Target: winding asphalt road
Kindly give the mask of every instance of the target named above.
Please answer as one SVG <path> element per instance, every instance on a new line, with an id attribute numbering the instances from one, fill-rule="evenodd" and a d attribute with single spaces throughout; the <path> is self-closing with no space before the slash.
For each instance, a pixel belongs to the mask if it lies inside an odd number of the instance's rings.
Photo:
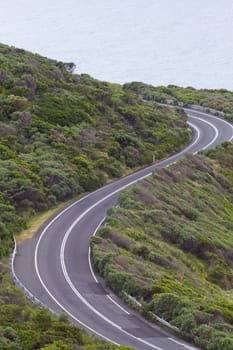
<path id="1" fill-rule="evenodd" d="M 232 125 L 223 120 L 201 112 L 186 110 L 188 121 L 193 130 L 193 141 L 187 148 L 165 160 L 107 185 L 96 191 L 87 195 L 64 209 L 48 220 L 40 229 L 34 237 L 21 243 L 17 249 L 18 253 L 15 258 L 14 263 L 15 274 L 25 287 L 44 304 L 55 312 L 66 312 L 74 323 L 81 325 L 93 333 L 116 344 L 123 344 L 134 347 L 139 350 L 172 350 L 197 349 L 192 346 L 144 320 L 102 285 L 93 273 L 90 262 L 89 239 L 96 231 L 106 214 L 106 210 L 111 206 L 116 205 L 119 192 L 126 187 L 149 175 L 156 168 L 167 166 L 177 161 L 187 152 L 195 153 L 202 149 L 213 147 L 224 140 L 233 140 L 233 129 Z"/>

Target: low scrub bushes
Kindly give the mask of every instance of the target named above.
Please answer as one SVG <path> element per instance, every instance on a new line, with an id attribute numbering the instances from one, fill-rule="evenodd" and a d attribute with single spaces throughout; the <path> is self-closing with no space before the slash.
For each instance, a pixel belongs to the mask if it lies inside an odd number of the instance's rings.
<path id="1" fill-rule="evenodd" d="M 191 136 L 186 124 L 186 117 L 180 113 L 172 112 L 153 103 L 145 103 L 133 93 L 119 85 L 96 80 L 86 74 L 80 75 L 74 74 L 74 64 L 58 62 L 26 51 L 0 44 L 0 203 L 2 207 L 0 214 L 0 235 L 3 240 L 0 245 L 0 257 L 9 252 L 12 235 L 17 233 L 23 224 L 17 223 L 18 216 L 26 220 L 39 211 L 45 210 L 81 193 L 93 190 L 101 186 L 111 179 L 121 176 L 137 168 L 148 164 L 182 148 L 189 141 Z M 13 207 L 15 228 L 5 218 L 6 214 L 4 205 Z"/>
<path id="2" fill-rule="evenodd" d="M 188 155 L 185 159 L 167 169 L 156 170 L 153 176 L 124 191 L 119 196 L 119 207 L 109 210 L 105 225 L 92 243 L 93 263 L 97 270 L 117 293 L 127 292 L 136 297 L 143 305 L 143 309 L 153 312 L 179 328 L 184 335 L 188 334 L 197 345 L 206 350 L 232 349 L 233 309 L 232 297 L 233 279 L 233 243 L 232 239 L 233 207 L 232 195 L 233 181 L 233 144 L 225 143 L 214 150 L 210 150 L 199 156 Z"/>

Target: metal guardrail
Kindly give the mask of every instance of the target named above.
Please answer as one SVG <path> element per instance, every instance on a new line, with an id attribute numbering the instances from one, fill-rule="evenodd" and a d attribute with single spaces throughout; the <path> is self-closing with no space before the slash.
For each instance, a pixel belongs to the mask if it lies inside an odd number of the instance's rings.
<path id="1" fill-rule="evenodd" d="M 168 322 L 157 315 L 151 312 L 148 313 L 157 321 L 161 324 L 173 330 L 178 333 L 182 333 L 181 331 L 178 327 L 174 326 Z M 126 298 L 129 300 L 140 309 L 142 309 L 142 304 L 134 297 L 125 292 L 122 293 L 126 296 Z"/>
<path id="2" fill-rule="evenodd" d="M 223 111 L 220 111 L 210 107 L 206 106 L 204 106 L 196 104 L 187 104 L 187 107 L 186 107 L 183 102 L 183 106 L 181 105 L 179 105 L 183 108 L 189 108 L 197 111 L 201 111 L 201 112 L 213 114 L 213 115 L 218 116 L 224 118 L 225 114 Z"/>
<path id="3" fill-rule="evenodd" d="M 17 285 L 21 289 L 26 297 L 32 302 L 36 304 L 41 308 L 47 309 L 48 310 L 55 315 L 57 315 L 58 314 L 44 304 L 29 291 L 18 278 L 15 273 L 14 267 L 14 263 L 15 257 L 17 253 L 17 246 L 16 241 L 14 236 L 13 246 L 13 250 L 11 254 L 10 253 L 9 263 L 10 269 L 10 273 L 12 280 L 16 286 Z"/>
<path id="4" fill-rule="evenodd" d="M 55 315 L 59 315 L 43 303 L 30 292 L 23 284 L 18 278 L 15 273 L 14 267 L 14 263 L 15 257 L 17 253 L 17 246 L 15 238 L 14 239 L 13 246 L 13 250 L 11 254 L 9 259 L 10 273 L 12 280 L 16 286 L 17 285 L 21 289 L 26 297 L 32 302 L 36 304 L 41 308 L 47 309 L 48 310 Z M 157 315 L 151 312 L 149 312 L 155 320 L 159 322 L 161 324 L 175 331 L 175 332 L 182 333 L 179 328 L 170 324 L 170 323 L 165 320 L 161 318 Z M 140 309 L 142 308 L 142 304 L 134 297 L 125 292 L 123 292 L 123 293 L 128 300 L 129 300 Z M 71 322 L 69 323 L 73 324 L 75 323 Z"/>

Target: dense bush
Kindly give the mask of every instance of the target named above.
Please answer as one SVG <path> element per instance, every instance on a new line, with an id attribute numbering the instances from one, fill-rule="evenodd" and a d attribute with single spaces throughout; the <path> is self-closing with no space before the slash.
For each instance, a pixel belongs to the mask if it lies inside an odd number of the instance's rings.
<path id="1" fill-rule="evenodd" d="M 20 49 L 0 44 L 0 202 L 1 206 L 0 219 L 0 257 L 9 252 L 12 235 L 17 233 L 25 224 L 24 220 L 29 218 L 39 211 L 44 210 L 80 193 L 96 189 L 114 177 L 118 177 L 141 166 L 150 164 L 153 158 L 158 159 L 178 150 L 190 140 L 190 134 L 186 126 L 186 118 L 181 114 L 171 112 L 152 103 L 145 103 L 134 94 L 118 85 L 96 80 L 85 74 L 81 75 L 72 74 L 75 64 L 58 62 Z M 6 219 L 7 206 L 10 206 L 11 220 Z"/>
<path id="2" fill-rule="evenodd" d="M 85 74 L 79 75 L 73 74 L 75 64 L 58 62 L 22 50 L 0 44 L 0 259 L 7 256 L 11 248 L 12 236 L 20 232 L 30 217 L 80 193 L 95 189 L 113 178 L 118 177 L 179 150 L 190 140 L 190 133 L 186 125 L 186 118 L 182 110 L 172 111 L 164 107 L 156 105 L 153 101 L 197 103 L 220 109 L 231 116 L 231 93 L 224 91 L 196 91 L 191 88 L 185 90 L 176 87 L 156 88 L 136 83 L 122 86 L 96 80 Z M 167 186 L 155 192 L 139 188 L 133 192 L 135 196 L 121 196 L 121 205 L 129 209 L 127 216 L 121 207 L 113 211 L 109 222 L 117 226 L 118 218 L 125 219 L 124 234 L 115 230 L 106 230 L 101 237 L 96 237 L 93 249 L 96 267 L 119 293 L 122 287 L 131 294 L 141 299 L 151 307 L 155 307 L 157 294 L 185 295 L 202 298 L 203 294 L 199 286 L 195 289 L 187 277 L 189 269 L 197 273 L 199 268 L 203 272 L 206 263 L 212 267 L 207 271 L 206 282 L 202 282 L 195 275 L 194 279 L 198 286 L 202 283 L 210 289 L 212 294 L 221 291 L 217 300 L 213 298 L 207 308 L 191 310 L 187 306 L 184 313 L 187 322 L 183 322 L 178 313 L 172 321 L 177 324 L 185 331 L 191 331 L 195 324 L 197 342 L 204 342 L 203 335 L 209 333 L 214 344 L 225 350 L 230 349 L 232 342 L 229 327 L 232 317 L 232 305 L 226 298 L 221 288 L 229 289 L 231 285 L 232 250 L 225 235 L 233 226 L 227 216 L 232 215 L 232 174 L 228 164 L 233 160 L 219 150 L 219 158 L 223 171 L 215 176 L 204 174 L 202 160 L 194 165 L 199 171 L 197 175 L 193 170 L 191 180 L 201 178 L 205 185 L 206 195 L 199 198 L 200 188 L 192 186 L 192 196 L 197 201 L 184 205 L 183 199 L 174 200 Z M 69 325 L 62 316 L 57 319 L 46 312 L 30 306 L 7 280 L 7 268 L 0 262 L 0 349 L 65 349 L 116 349 L 113 345 L 101 343 L 88 337 L 77 328 Z M 199 224 L 206 224 L 206 218 L 199 214 L 200 209 L 209 214 L 206 205 L 216 183 L 227 191 L 227 195 L 216 209 L 210 206 L 213 222 L 223 204 L 225 209 L 221 222 L 210 226 L 216 236 L 212 242 L 200 228 Z M 161 177 L 172 183 L 181 175 L 173 176 L 165 171 L 156 178 L 157 183 Z M 166 269 L 179 271 L 186 284 L 182 284 L 177 273 L 172 280 Z M 225 322 L 225 329 L 212 329 L 215 319 Z M 198 227 L 184 229 L 182 220 L 191 222 Z M 203 320 L 204 316 L 208 318 L 209 328 L 204 330 L 199 319 Z M 152 264 L 157 265 L 157 280 L 153 279 L 154 268 Z M 151 245 L 155 237 L 159 244 L 151 250 Z M 107 252 L 99 246 L 104 242 L 108 244 Z M 172 224 L 178 214 L 182 221 Z M 202 260 L 195 266 L 194 257 Z M 165 205 L 161 205 L 161 197 L 166 198 Z M 217 234 L 223 226 L 223 237 Z M 209 153 L 209 157 L 215 159 L 216 154 Z M 144 102 L 141 96 L 152 102 Z M 172 232 L 176 235 L 177 241 L 173 239 Z M 145 198 L 146 206 L 140 199 Z M 142 229 L 141 218 L 146 232 Z M 131 227 L 132 221 L 137 226 Z"/>
<path id="3" fill-rule="evenodd" d="M 184 334 L 188 334 L 205 350 L 231 349 L 232 344 L 233 316 L 232 292 L 233 286 L 233 243 L 232 239 L 233 211 L 233 143 L 225 143 L 214 150 L 210 150 L 199 156 L 188 155 L 185 159 L 173 166 L 155 171 L 153 176 L 142 181 L 138 184 L 123 191 L 119 197 L 119 207 L 110 209 L 104 226 L 92 242 L 93 263 L 96 269 L 117 293 L 127 292 L 141 301 L 145 309 L 157 314 L 179 328 Z"/>
<path id="4" fill-rule="evenodd" d="M 115 177 L 121 176 L 141 166 L 150 164 L 153 158 L 158 159 L 183 147 L 190 139 L 190 133 L 187 127 L 185 116 L 160 107 L 152 103 L 145 103 L 133 93 L 124 89 L 119 85 L 98 81 L 85 74 L 81 75 L 73 74 L 75 64 L 58 62 L 20 49 L 0 44 L 0 259 L 6 258 L 11 249 L 13 235 L 17 235 L 26 225 L 29 219 L 39 212 L 55 206 L 59 202 L 66 200 L 86 191 L 94 190 Z M 23 298 L 5 281 L 7 273 L 0 271 L 0 348 L 5 350 L 38 349 L 48 350 L 61 349 L 65 350 L 78 349 L 115 349 L 115 346 L 105 344 L 87 337 L 77 328 L 65 323 L 62 317 L 57 319 L 46 312 L 29 306 Z"/>
<path id="5" fill-rule="evenodd" d="M 199 105 L 203 107 L 205 110 L 213 112 L 219 115 L 218 111 L 225 113 L 225 118 L 232 122 L 233 120 L 233 92 L 225 89 L 212 89 L 214 90 L 202 89 L 198 90 L 191 87 L 181 87 L 170 85 L 166 87 L 162 86 L 157 87 L 139 82 L 124 84 L 124 88 L 133 92 L 147 100 L 171 104 L 177 106 L 187 107 Z"/>
<path id="6" fill-rule="evenodd" d="M 22 350 L 26 349 L 31 350 L 73 350 L 78 349 L 83 350 L 88 349 L 115 350 L 116 346 L 109 344 L 91 336 L 87 335 L 84 331 L 77 327 L 72 325 L 67 321 L 67 317 L 63 314 L 58 317 L 56 317 L 46 310 L 39 308 L 29 303 L 19 291 L 9 283 L 8 269 L 5 265 L 0 263 L 0 350 Z"/>

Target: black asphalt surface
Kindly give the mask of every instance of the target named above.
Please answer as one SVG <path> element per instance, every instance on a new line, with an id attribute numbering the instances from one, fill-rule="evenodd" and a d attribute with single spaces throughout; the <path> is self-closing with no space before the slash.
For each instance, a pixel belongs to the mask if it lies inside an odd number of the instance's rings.
<path id="1" fill-rule="evenodd" d="M 84 197 L 53 216 L 40 229 L 34 237 L 25 241 L 18 246 L 14 266 L 16 275 L 29 291 L 50 309 L 56 312 L 66 312 L 74 323 L 81 325 L 92 333 L 96 334 L 117 344 L 123 344 L 132 346 L 139 350 L 182 350 L 187 349 L 192 350 L 196 348 L 155 325 L 149 323 L 143 319 L 134 311 L 127 306 L 95 279 L 90 268 L 88 257 L 89 251 L 89 240 L 104 217 L 108 208 L 117 204 L 117 198 L 120 190 L 126 186 L 137 181 L 151 173 L 155 168 L 167 166 L 178 160 L 187 152 L 195 153 L 204 148 L 213 147 L 224 140 L 232 140 L 233 134 L 233 128 L 229 123 L 201 112 L 186 110 L 190 122 L 193 129 L 193 142 L 181 152 L 169 158 L 114 182 Z"/>

